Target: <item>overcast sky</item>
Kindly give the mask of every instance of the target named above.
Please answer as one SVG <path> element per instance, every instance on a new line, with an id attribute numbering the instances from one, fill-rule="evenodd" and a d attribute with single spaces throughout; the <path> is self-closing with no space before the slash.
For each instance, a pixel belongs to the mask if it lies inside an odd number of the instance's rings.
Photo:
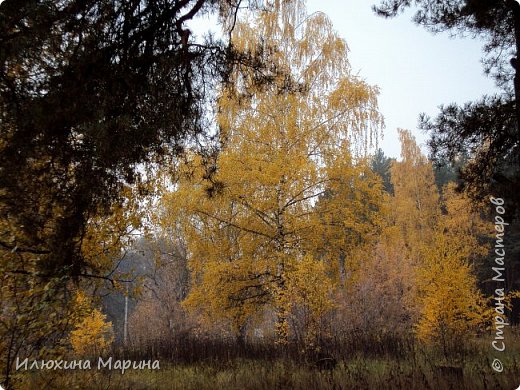
<path id="1" fill-rule="evenodd" d="M 434 35 L 411 22 L 411 11 L 392 19 L 386 19 L 376 16 L 371 9 L 371 4 L 377 4 L 377 0 L 307 0 L 308 13 L 322 11 L 328 15 L 339 35 L 346 40 L 350 50 L 349 57 L 353 70 L 369 83 L 380 87 L 379 107 L 386 120 L 386 128 L 381 146 L 387 155 L 398 157 L 400 153 L 399 143 L 397 137 L 397 128 L 405 128 L 411 130 L 416 136 L 420 144 L 424 144 L 428 137 L 417 129 L 419 113 L 424 112 L 432 116 L 437 115 L 439 105 L 455 102 L 460 104 L 477 99 L 485 93 L 493 93 L 497 90 L 492 79 L 485 77 L 480 61 L 482 57 L 482 42 L 468 38 L 462 39 L 451 39 L 448 34 Z"/>
<path id="2" fill-rule="evenodd" d="M 353 71 L 369 83 L 380 87 L 379 108 L 385 118 L 386 126 L 383 139 L 379 144 L 386 154 L 392 157 L 400 157 L 400 147 L 397 136 L 397 128 L 404 128 L 412 131 L 425 153 L 427 136 L 417 128 L 419 114 L 423 112 L 436 117 L 440 104 L 462 103 L 480 98 L 484 94 L 490 94 L 498 91 L 492 79 L 485 76 L 480 62 L 483 55 L 481 41 L 468 38 L 451 39 L 447 33 L 434 35 L 411 21 L 412 11 L 408 11 L 404 14 L 392 19 L 386 19 L 376 16 L 370 7 L 379 0 L 307 0 L 308 13 L 321 11 L 329 16 L 338 35 L 345 39 L 350 50 L 349 58 Z M 215 21 L 207 17 L 192 22 L 192 30 L 200 32 L 209 30 L 218 31 Z"/>

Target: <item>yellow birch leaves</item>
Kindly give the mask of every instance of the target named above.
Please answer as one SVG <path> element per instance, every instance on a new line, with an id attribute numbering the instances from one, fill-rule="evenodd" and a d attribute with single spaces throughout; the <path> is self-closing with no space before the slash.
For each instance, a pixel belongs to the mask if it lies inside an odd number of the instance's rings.
<path id="1" fill-rule="evenodd" d="M 259 85 L 247 69 L 238 69 L 220 92 L 218 101 L 219 153 L 208 158 L 191 150 L 187 151 L 176 172 L 175 188 L 163 197 L 160 218 L 164 234 L 178 234 L 185 240 L 191 273 L 190 292 L 183 305 L 208 323 L 219 320 L 242 335 L 247 327 L 270 317 L 280 342 L 296 335 L 295 322 L 303 326 L 298 331 L 307 341 L 319 339 L 327 331 L 323 319 L 337 307 L 334 298 L 369 286 L 371 267 L 377 268 L 377 277 L 389 288 L 381 294 L 393 295 L 394 318 L 407 318 L 421 340 L 429 340 L 463 331 L 483 321 L 483 300 L 477 288 L 472 262 L 484 249 L 475 237 L 482 232 L 478 215 L 472 214 L 466 200 L 448 186 L 440 195 L 435 184 L 432 166 L 408 131 L 401 130 L 402 161 L 394 163 L 391 172 L 395 194 L 393 198 L 383 190 L 382 181 L 367 167 L 366 154 L 383 123 L 377 107 L 377 90 L 352 75 L 346 57 L 346 44 L 333 31 L 329 20 L 322 14 L 307 15 L 300 1 L 272 2 L 272 10 L 237 24 L 231 39 L 237 48 L 270 57 L 279 73 L 270 85 Z M 386 275 L 394 265 L 403 266 L 404 275 Z"/>
<path id="2" fill-rule="evenodd" d="M 90 299 L 86 297 L 85 292 L 77 291 L 74 304 L 75 310 L 75 315 L 73 315 L 75 323 L 75 329 L 71 331 L 69 339 L 74 352 L 80 356 L 96 356 L 106 351 L 113 341 L 113 335 L 111 323 L 106 321 L 106 316 L 97 309 L 93 307 Z"/>
<path id="3" fill-rule="evenodd" d="M 375 175 L 367 169 L 363 155 L 376 137 L 382 123 L 376 100 L 377 90 L 352 75 L 346 57 L 346 44 L 333 31 L 329 20 L 322 14 L 307 15 L 300 1 L 273 3 L 273 9 L 236 26 L 232 39 L 237 48 L 269 52 L 281 74 L 270 86 L 256 87 L 246 70 L 233 74 L 232 81 L 220 94 L 218 120 L 221 130 L 221 150 L 210 173 L 200 157 L 190 151 L 186 156 L 187 163 L 179 169 L 176 189 L 164 197 L 163 231 L 173 231 L 178 227 L 186 240 L 192 275 L 191 291 L 185 304 L 208 320 L 219 318 L 239 330 L 269 311 L 276 317 L 278 338 L 285 339 L 289 336 L 288 325 L 295 305 L 307 308 L 309 334 L 315 334 L 321 317 L 332 308 L 331 298 L 338 281 L 339 255 L 352 258 L 354 251 L 380 222 L 377 212 L 381 207 L 383 195 Z M 333 249 L 332 236 L 342 247 Z"/>
<path id="4" fill-rule="evenodd" d="M 417 336 L 424 341 L 441 343 L 445 351 L 455 337 L 460 336 L 469 330 L 485 323 L 485 301 L 477 286 L 473 261 L 486 253 L 486 249 L 476 238 L 486 234 L 486 226 L 477 213 L 473 212 L 469 200 L 463 195 L 456 192 L 452 183 L 444 188 L 440 197 L 434 181 L 432 165 L 421 152 L 410 132 L 400 129 L 402 161 L 393 164 L 391 171 L 395 194 L 393 201 L 393 224 L 398 228 L 407 249 L 405 253 L 415 270 L 416 299 L 414 304 L 417 312 L 418 320 L 415 328 Z"/>

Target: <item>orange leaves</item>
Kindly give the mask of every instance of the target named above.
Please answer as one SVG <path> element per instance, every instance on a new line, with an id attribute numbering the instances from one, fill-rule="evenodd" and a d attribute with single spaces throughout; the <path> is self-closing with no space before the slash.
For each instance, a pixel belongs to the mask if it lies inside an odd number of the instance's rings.
<path id="1" fill-rule="evenodd" d="M 454 245 L 454 241 L 467 239 L 468 237 L 455 237 L 445 233 L 438 232 L 435 236 L 435 244 L 425 251 L 423 263 L 419 268 L 417 281 L 419 293 L 420 313 L 420 318 L 416 328 L 418 337 L 425 341 L 447 342 L 459 337 L 486 321 L 485 314 L 485 301 L 477 286 L 477 281 L 472 268 L 468 261 L 468 254 L 460 246 Z"/>
<path id="2" fill-rule="evenodd" d="M 81 356 L 87 354 L 92 355 L 99 354 L 106 350 L 111 344 L 113 340 L 111 324 L 110 322 L 106 322 L 106 316 L 102 314 L 99 310 L 95 309 L 82 320 L 70 334 L 70 341 L 73 348 L 74 352 Z"/>
<path id="3" fill-rule="evenodd" d="M 237 24 L 232 37 L 237 47 L 270 48 L 277 66 L 290 73 L 290 80 L 300 86 L 296 90 L 288 87 L 286 79 L 277 80 L 275 87 L 257 88 L 247 83 L 249 75 L 238 70 L 232 77 L 236 83 L 223 89 L 219 99 L 218 122 L 222 127 L 222 149 L 215 162 L 216 171 L 211 179 L 205 178 L 200 156 L 188 155 L 186 166 L 192 168 L 193 176 L 180 175 L 176 190 L 162 199 L 165 210 L 163 226 L 170 230 L 177 229 L 186 239 L 193 282 L 186 306 L 204 313 L 207 320 L 217 318 L 232 322 L 236 329 L 241 329 L 264 309 L 273 310 L 278 318 L 279 337 L 288 337 L 288 317 L 295 304 L 317 321 L 331 308 L 330 295 L 336 285 L 338 254 L 349 252 L 366 241 L 361 236 L 374 236 L 372 229 L 381 222 L 377 214 L 382 202 L 382 191 L 360 158 L 353 160 L 350 139 L 361 142 L 361 149 L 366 150 L 366 139 L 375 138 L 382 121 L 377 109 L 376 90 L 352 76 L 346 57 L 346 45 L 333 31 L 330 21 L 323 14 L 307 15 L 301 1 L 279 2 L 275 8 L 279 13 L 266 11 L 257 19 Z M 213 183 L 221 183 L 221 190 L 209 197 L 205 189 Z"/>
<path id="4" fill-rule="evenodd" d="M 293 270 L 288 273 L 287 292 L 291 299 L 291 305 L 302 305 L 309 310 L 313 321 L 317 321 L 335 306 L 332 300 L 332 295 L 334 291 L 334 285 L 328 274 L 328 267 L 321 261 L 317 261 L 310 255 L 305 255 L 302 260 L 296 263 Z"/>
<path id="5" fill-rule="evenodd" d="M 405 253 L 415 270 L 416 306 L 418 313 L 418 320 L 415 327 L 417 336 L 423 341 L 440 343 L 446 351 L 451 341 L 486 321 L 484 299 L 477 287 L 477 281 L 472 264 L 478 256 L 486 253 L 486 249 L 478 240 L 478 236 L 485 234 L 485 225 L 477 213 L 472 212 L 470 201 L 462 195 L 455 193 L 453 183 L 445 187 L 441 198 L 435 185 L 431 164 L 421 152 L 410 132 L 400 130 L 402 161 L 393 164 L 391 171 L 395 194 L 393 201 L 393 223 L 399 230 L 401 238 L 407 249 Z"/>
<path id="6" fill-rule="evenodd" d="M 395 222 L 402 230 L 405 240 L 415 243 L 414 249 L 420 243 L 430 243 L 432 239 L 431 234 L 433 228 L 437 222 L 440 214 L 439 195 L 434 180 L 432 165 L 422 153 L 414 138 L 408 130 L 399 130 L 402 162 L 396 162 L 392 165 L 391 172 L 395 195 L 393 205 Z"/>
<path id="7" fill-rule="evenodd" d="M 91 356 L 98 355 L 106 350 L 111 344 L 113 340 L 112 328 L 111 323 L 106 321 L 106 316 L 97 309 L 92 307 L 92 302 L 82 291 L 78 291 L 76 295 L 75 300 L 73 320 L 75 324 L 75 329 L 70 332 L 69 340 L 75 353 L 81 356 L 89 355 Z"/>

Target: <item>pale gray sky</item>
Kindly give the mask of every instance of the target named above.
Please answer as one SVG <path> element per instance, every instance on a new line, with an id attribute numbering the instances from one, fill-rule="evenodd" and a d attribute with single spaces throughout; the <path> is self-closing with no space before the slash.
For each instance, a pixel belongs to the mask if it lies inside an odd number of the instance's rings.
<path id="1" fill-rule="evenodd" d="M 308 13 L 323 11 L 332 21 L 335 29 L 341 37 L 345 39 L 350 49 L 349 59 L 354 71 L 369 83 L 380 87 L 379 107 L 387 122 L 381 147 L 388 156 L 399 157 L 400 150 L 397 134 L 397 128 L 405 128 L 411 130 L 423 146 L 427 138 L 417 127 L 419 113 L 424 112 L 432 116 L 437 115 L 439 105 L 455 102 L 461 104 L 471 100 L 475 100 L 485 93 L 493 93 L 497 90 L 492 80 L 484 75 L 480 60 L 482 56 L 482 42 L 468 38 L 462 39 L 450 39 L 448 34 L 433 35 L 411 21 L 412 12 L 408 12 L 393 19 L 386 19 L 376 16 L 371 9 L 371 4 L 377 4 L 377 0 L 307 0 Z"/>
<path id="2" fill-rule="evenodd" d="M 460 104 L 480 98 L 484 94 L 490 94 L 498 91 L 492 79 L 485 77 L 481 63 L 482 54 L 482 41 L 466 38 L 451 39 L 447 33 L 434 35 L 411 21 L 412 11 L 408 11 L 404 14 L 392 19 L 386 19 L 376 16 L 370 7 L 379 0 L 307 0 L 308 14 L 321 11 L 327 14 L 339 36 L 345 39 L 350 50 L 349 60 L 355 73 L 372 85 L 376 85 L 380 88 L 379 107 L 385 118 L 386 126 L 383 139 L 379 144 L 386 154 L 393 157 L 400 157 L 400 147 L 397 135 L 397 128 L 404 128 L 412 131 L 426 154 L 427 150 L 425 146 L 427 136 L 417 129 L 419 113 L 424 112 L 433 117 L 439 112 L 438 107 L 442 104 L 456 103 Z M 198 33 L 209 30 L 218 31 L 214 18 L 204 17 L 191 22 L 191 28 Z"/>

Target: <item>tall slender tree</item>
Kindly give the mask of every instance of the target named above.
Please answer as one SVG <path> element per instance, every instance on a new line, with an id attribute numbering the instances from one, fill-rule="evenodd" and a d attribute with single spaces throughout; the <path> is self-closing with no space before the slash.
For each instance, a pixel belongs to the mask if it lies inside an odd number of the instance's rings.
<path id="1" fill-rule="evenodd" d="M 393 200 L 393 220 L 389 226 L 398 229 L 399 234 L 395 236 L 395 241 L 402 241 L 406 249 L 400 256 L 404 259 L 408 269 L 410 262 L 413 270 L 413 289 L 415 296 L 413 302 L 407 302 L 415 311 L 415 332 L 420 340 L 440 344 L 447 356 L 456 338 L 484 324 L 486 320 L 486 303 L 477 285 L 476 270 L 476 261 L 487 253 L 486 248 L 479 240 L 489 229 L 482 220 L 479 214 L 472 211 L 469 200 L 465 195 L 455 192 L 453 182 L 444 188 L 441 197 L 435 182 L 432 164 L 422 153 L 410 131 L 400 130 L 401 150 L 402 161 L 394 163 L 392 167 L 392 179 L 395 190 L 395 196 Z"/>
<path id="2" fill-rule="evenodd" d="M 337 265 L 336 251 L 329 250 L 322 242 L 325 237 L 333 237 L 329 230 L 336 229 L 337 242 L 357 242 L 348 238 L 361 236 L 376 223 L 373 213 L 380 205 L 383 193 L 374 174 L 361 164 L 361 155 L 354 159 L 351 149 L 362 151 L 376 134 L 382 121 L 376 103 L 377 90 L 352 75 L 346 57 L 346 44 L 333 31 L 330 21 L 322 14 L 307 15 L 301 1 L 278 3 L 279 8 L 237 25 L 233 39 L 238 49 L 270 50 L 276 66 L 288 72 L 296 83 L 281 77 L 266 88 L 248 88 L 243 82 L 251 77 L 249 72 L 234 72 L 231 87 L 222 91 L 219 101 L 222 150 L 210 172 L 199 169 L 200 157 L 189 156 L 177 189 L 164 198 L 166 226 L 180 224 L 186 237 L 193 282 L 187 305 L 202 310 L 206 318 L 223 318 L 233 323 L 239 335 L 243 336 L 247 323 L 267 307 L 276 313 L 276 332 L 280 341 L 287 341 L 291 311 L 297 292 L 305 295 L 304 305 L 315 315 L 323 314 L 330 292 L 326 282 L 312 290 L 298 283 L 309 279 L 314 271 L 326 280 L 331 280 L 331 265 Z M 318 199 L 327 193 L 335 200 L 320 208 L 315 206 Z M 301 268 L 314 262 L 323 262 L 310 270 Z"/>

